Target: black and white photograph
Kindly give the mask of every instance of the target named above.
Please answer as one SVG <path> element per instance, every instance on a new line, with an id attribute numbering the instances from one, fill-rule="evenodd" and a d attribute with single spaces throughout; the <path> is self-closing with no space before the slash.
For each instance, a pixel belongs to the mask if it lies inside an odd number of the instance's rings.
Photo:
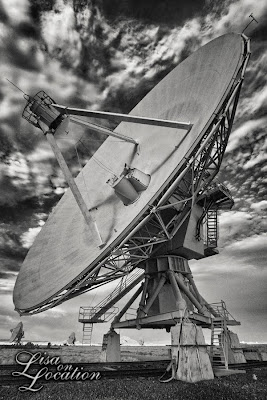
<path id="1" fill-rule="evenodd" d="M 165 399 L 263 400 L 267 398 L 267 25 L 267 2 L 263 0 L 164 0 L 0 0 L 0 378 L 0 399 L 74 399 L 110 400 Z"/>

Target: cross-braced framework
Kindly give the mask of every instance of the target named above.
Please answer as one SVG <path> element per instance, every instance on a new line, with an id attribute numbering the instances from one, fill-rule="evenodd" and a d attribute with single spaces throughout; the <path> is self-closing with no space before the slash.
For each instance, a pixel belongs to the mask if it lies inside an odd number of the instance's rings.
<path id="1" fill-rule="evenodd" d="M 210 124 L 205 131 L 200 141 L 193 149 L 192 153 L 185 159 L 182 167 L 159 195 L 154 203 L 150 205 L 133 230 L 104 259 L 70 285 L 44 305 L 28 310 L 24 314 L 34 314 L 53 307 L 69 299 L 129 274 L 137 267 L 142 268 L 142 263 L 149 258 L 156 252 L 160 245 L 172 239 L 189 215 L 194 204 L 198 203 L 219 171 L 232 127 L 244 75 L 250 55 L 250 40 L 243 34 L 244 45 L 243 61 L 230 90 L 226 98 Z M 209 203 L 204 206 L 204 212 L 201 217 L 201 221 L 205 218 L 213 204 Z M 198 238 L 199 232 L 195 232 Z"/>

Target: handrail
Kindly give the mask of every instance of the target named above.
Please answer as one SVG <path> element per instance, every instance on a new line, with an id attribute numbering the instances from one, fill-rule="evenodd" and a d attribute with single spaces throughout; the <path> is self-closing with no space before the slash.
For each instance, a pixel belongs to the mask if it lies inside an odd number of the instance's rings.
<path id="1" fill-rule="evenodd" d="M 123 277 L 122 279 L 113 291 L 106 297 L 99 302 L 96 306 L 92 307 L 80 307 L 79 316 L 79 320 L 89 319 L 92 320 L 95 316 L 97 321 L 109 321 L 106 319 L 114 315 L 114 312 L 109 312 L 108 309 L 115 309 L 110 307 L 105 309 L 105 307 L 123 291 L 133 283 L 137 279 L 144 273 L 142 269 L 137 269 L 134 273 Z M 104 319 L 101 319 L 102 314 L 104 317 Z M 116 307 L 117 311 L 119 309 Z"/>
<path id="2" fill-rule="evenodd" d="M 210 303 L 210 305 L 220 316 L 225 318 L 226 320 L 230 320 L 232 318 L 234 321 L 235 319 L 232 315 L 227 309 L 226 307 L 226 303 L 222 300 L 220 301 L 222 302 Z"/>
<path id="3" fill-rule="evenodd" d="M 103 309 L 102 307 L 85 307 L 81 306 L 79 312 L 79 318 L 78 318 L 80 322 L 83 322 L 83 320 L 89 320 L 93 319 L 94 315 L 96 315 L 99 311 Z M 108 322 L 113 316 L 117 314 L 118 310 L 119 310 L 118 307 L 112 307 L 99 316 L 98 321 L 104 322 Z"/>

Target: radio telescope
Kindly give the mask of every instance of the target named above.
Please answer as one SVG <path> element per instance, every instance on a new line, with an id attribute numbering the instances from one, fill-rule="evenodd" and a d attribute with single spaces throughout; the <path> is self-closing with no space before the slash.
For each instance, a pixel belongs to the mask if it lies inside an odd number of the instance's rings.
<path id="1" fill-rule="evenodd" d="M 21 322 L 19 322 L 16 327 L 10 330 L 11 334 L 11 336 L 9 340 L 9 342 L 14 342 L 18 344 L 20 344 L 21 340 L 24 336 L 23 323 Z"/>
<path id="2" fill-rule="evenodd" d="M 27 103 L 22 116 L 42 130 L 51 146 L 68 183 L 69 187 L 51 214 L 28 253 L 18 276 L 14 290 L 14 302 L 16 310 L 22 315 L 34 314 L 53 307 L 67 300 L 119 278 L 124 279 L 122 288 L 110 294 L 105 302 L 89 314 L 86 308 L 80 311 L 80 321 L 84 323 L 100 322 L 102 317 L 115 303 L 137 285 L 138 289 L 112 322 L 112 328 L 165 328 L 169 330 L 185 317 L 193 326 L 212 327 L 214 333 L 216 320 L 221 322 L 220 334 L 227 338 L 227 325 L 237 324 L 223 305 L 209 305 L 197 290 L 188 262 L 192 259 L 199 259 L 217 254 L 218 210 L 232 208 L 233 202 L 229 190 L 215 179 L 219 171 L 232 126 L 245 71 L 250 54 L 250 41 L 245 35 L 230 33 L 211 41 L 184 60 L 150 91 L 128 115 L 122 114 L 73 108 L 59 105 L 42 90 L 34 96 L 26 96 Z M 56 142 L 57 136 L 70 128 L 71 123 L 82 125 L 95 132 L 105 133 L 108 137 L 74 180 Z M 90 122 L 91 117 L 108 119 L 120 122 L 114 131 Z M 135 319 L 122 321 L 123 315 L 140 295 L 140 303 Z"/>

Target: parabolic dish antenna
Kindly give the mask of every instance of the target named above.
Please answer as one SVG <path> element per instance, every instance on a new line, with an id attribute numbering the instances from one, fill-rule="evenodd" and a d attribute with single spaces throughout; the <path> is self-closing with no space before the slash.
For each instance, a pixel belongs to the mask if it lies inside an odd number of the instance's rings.
<path id="1" fill-rule="evenodd" d="M 11 329 L 11 336 L 9 342 L 16 342 L 20 343 L 21 340 L 24 335 L 23 327 L 23 323 L 21 322 L 19 322 L 17 326 L 13 329 Z"/>
<path id="2" fill-rule="evenodd" d="M 75 332 L 72 332 L 68 338 L 67 343 L 69 344 L 73 344 L 71 345 L 75 344 L 76 340 Z"/>
<path id="3" fill-rule="evenodd" d="M 16 310 L 21 314 L 29 314 L 43 311 L 77 295 L 122 276 L 138 266 L 162 245 L 174 237 L 189 214 L 193 204 L 217 173 L 229 136 L 247 59 L 246 36 L 232 33 L 222 36 L 210 42 L 188 57 L 151 90 L 129 114 L 129 118 L 118 117 L 122 121 L 113 132 L 125 136 L 131 140 L 125 141 L 109 136 L 82 170 L 75 180 L 97 231 L 89 228 L 75 200 L 72 192 L 68 189 L 52 212 L 28 253 L 19 273 L 14 290 L 14 302 Z M 70 115 L 96 116 L 97 112 L 88 112 L 54 105 L 55 109 Z M 221 146 L 215 146 L 214 138 L 220 130 Z M 130 116 L 145 118 L 143 122 L 139 119 L 130 122 Z M 192 253 L 188 258 L 201 258 Z M 164 253 L 169 252 L 165 246 Z"/>

